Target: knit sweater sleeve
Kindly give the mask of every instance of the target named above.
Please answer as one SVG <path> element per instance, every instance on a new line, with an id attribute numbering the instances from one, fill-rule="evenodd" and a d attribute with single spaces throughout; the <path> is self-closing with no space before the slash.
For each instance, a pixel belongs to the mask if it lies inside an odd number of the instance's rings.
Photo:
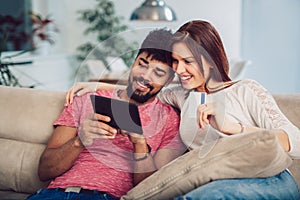
<path id="1" fill-rule="evenodd" d="M 245 101 L 248 101 L 247 106 L 251 116 L 257 125 L 259 127 L 267 129 L 280 129 L 284 131 L 288 134 L 290 145 L 290 151 L 287 153 L 294 159 L 300 159 L 300 130 L 288 120 L 288 118 L 282 113 L 272 95 L 262 86 L 254 80 L 246 80 L 247 86 L 245 89 L 249 91 L 244 94 Z"/>
<path id="2" fill-rule="evenodd" d="M 180 110 L 181 110 L 186 98 L 188 95 L 189 91 L 185 90 L 180 86 L 176 86 L 174 87 L 166 88 L 158 94 L 158 99 L 164 103 L 171 105 L 171 106 Z"/>

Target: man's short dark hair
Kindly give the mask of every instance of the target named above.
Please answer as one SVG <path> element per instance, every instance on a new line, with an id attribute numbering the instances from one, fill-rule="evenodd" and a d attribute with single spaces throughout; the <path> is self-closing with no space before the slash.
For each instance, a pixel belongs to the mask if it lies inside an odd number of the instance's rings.
<path id="1" fill-rule="evenodd" d="M 172 56 L 170 43 L 170 39 L 171 39 L 173 35 L 170 30 L 168 30 L 164 28 L 165 29 L 157 29 L 150 32 L 144 40 L 138 52 L 137 57 L 144 52 L 147 53 L 147 57 L 151 57 L 151 59 L 167 64 L 171 69 L 172 65 Z M 172 70 L 170 70 L 171 72 L 170 76 L 174 75 Z"/>

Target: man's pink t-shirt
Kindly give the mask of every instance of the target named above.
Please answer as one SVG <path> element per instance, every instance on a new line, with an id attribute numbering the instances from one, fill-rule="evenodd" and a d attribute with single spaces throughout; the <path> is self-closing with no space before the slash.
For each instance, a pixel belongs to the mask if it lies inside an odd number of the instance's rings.
<path id="1" fill-rule="evenodd" d="M 132 172 L 134 163 L 132 159 L 133 146 L 128 137 L 118 134 L 114 139 L 96 139 L 92 146 L 84 149 L 80 154 L 71 169 L 60 176 L 55 178 L 50 184 L 48 188 L 65 188 L 71 186 L 80 186 L 86 189 L 102 191 L 119 198 L 133 187 L 133 174 Z M 154 155 L 157 150 L 166 148 L 180 150 L 184 150 L 184 146 L 181 141 L 178 130 L 179 126 L 179 117 L 172 107 L 161 102 L 157 98 L 152 102 L 145 105 L 139 106 L 139 111 L 142 125 L 143 133 L 152 149 L 151 154 Z M 89 114 L 94 113 L 90 97 L 91 92 L 82 96 L 74 98 L 74 103 L 66 107 L 59 117 L 54 123 L 55 126 L 60 125 L 65 126 L 76 127 L 79 131 L 83 121 Z M 103 90 L 95 94 L 112 98 L 118 98 L 114 91 Z"/>

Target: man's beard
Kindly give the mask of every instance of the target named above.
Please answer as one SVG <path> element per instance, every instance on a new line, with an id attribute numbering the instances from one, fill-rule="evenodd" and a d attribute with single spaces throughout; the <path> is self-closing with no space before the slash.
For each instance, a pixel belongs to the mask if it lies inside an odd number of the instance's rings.
<path id="1" fill-rule="evenodd" d="M 154 87 L 148 83 L 149 82 L 145 80 L 141 77 L 133 77 L 133 80 L 131 81 L 129 81 L 129 83 L 126 89 L 126 90 L 128 97 L 135 101 L 139 103 L 144 103 L 148 101 L 148 100 L 154 96 L 156 96 L 160 91 L 160 90 L 155 93 L 152 93 L 151 95 L 151 91 L 153 91 Z M 146 94 L 142 94 L 142 92 L 138 90 L 134 90 L 133 92 L 133 82 L 137 81 L 135 82 L 141 82 L 150 89 Z"/>

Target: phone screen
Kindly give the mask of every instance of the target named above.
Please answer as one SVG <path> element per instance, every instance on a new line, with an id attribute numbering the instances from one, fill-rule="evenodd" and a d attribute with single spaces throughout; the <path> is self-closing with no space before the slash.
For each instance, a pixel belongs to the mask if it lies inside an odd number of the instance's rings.
<path id="1" fill-rule="evenodd" d="M 115 128 L 123 130 L 140 134 L 144 133 L 143 132 L 139 114 L 138 107 L 136 104 L 128 102 L 110 98 L 104 97 L 102 96 L 92 95 L 90 96 L 93 106 L 95 114 L 96 113 L 111 117 L 111 121 L 107 124 Z"/>

